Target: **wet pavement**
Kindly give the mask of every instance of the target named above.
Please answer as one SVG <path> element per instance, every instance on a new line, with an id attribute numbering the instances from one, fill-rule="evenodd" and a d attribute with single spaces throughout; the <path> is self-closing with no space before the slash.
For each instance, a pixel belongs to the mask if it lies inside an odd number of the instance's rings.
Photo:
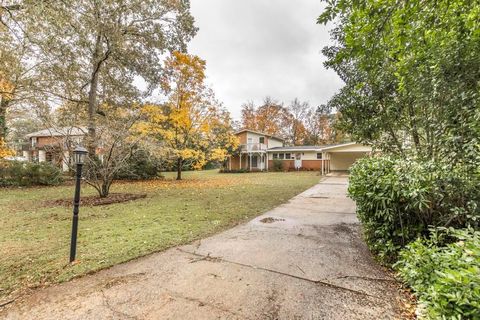
<path id="1" fill-rule="evenodd" d="M 62 284 L 39 290 L 0 310 L 0 318 L 13 319 L 379 319 L 401 319 L 400 298 L 397 283 L 372 258 L 362 238 L 359 224 L 355 215 L 355 203 L 346 197 L 348 177 L 326 177 L 318 184 L 280 206 L 249 222 L 206 239 L 145 257 Z"/>

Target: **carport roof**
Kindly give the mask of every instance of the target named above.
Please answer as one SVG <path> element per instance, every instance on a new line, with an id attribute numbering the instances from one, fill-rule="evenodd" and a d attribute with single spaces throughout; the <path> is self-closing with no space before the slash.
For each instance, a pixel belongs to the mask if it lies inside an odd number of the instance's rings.
<path id="1" fill-rule="evenodd" d="M 312 145 L 302 146 L 298 146 L 276 147 L 270 148 L 266 151 L 272 152 L 281 151 L 323 151 L 333 149 L 339 147 L 341 147 L 358 144 L 355 142 L 350 142 L 346 143 L 328 145 L 316 146 Z"/>

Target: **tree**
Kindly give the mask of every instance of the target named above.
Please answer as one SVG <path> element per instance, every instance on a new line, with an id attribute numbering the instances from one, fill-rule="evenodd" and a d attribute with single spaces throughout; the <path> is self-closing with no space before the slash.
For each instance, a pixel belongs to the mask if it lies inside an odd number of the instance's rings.
<path id="1" fill-rule="evenodd" d="M 0 138 L 6 139 L 7 135 L 7 116 L 8 112 L 16 107 L 29 106 L 35 103 L 40 104 L 35 95 L 36 91 L 35 89 L 38 78 L 36 72 L 36 68 L 39 62 L 35 57 L 30 40 L 26 35 L 27 26 L 23 24 L 20 18 L 23 16 L 19 5 L 13 4 L 9 6 L 0 6 L 0 113 Z"/>
<path id="2" fill-rule="evenodd" d="M 422 159 L 448 159 L 452 163 L 474 163 L 478 161 L 480 150 L 480 97 L 479 93 L 480 65 L 478 54 L 480 47 L 480 28 L 479 1 L 459 0 L 419 1 L 331 0 L 317 22 L 337 21 L 337 25 L 331 34 L 336 44 L 322 50 L 328 59 L 326 66 L 334 69 L 346 84 L 328 103 L 341 113 L 340 126 L 356 140 L 377 146 L 385 152 L 397 154 L 413 153 Z"/>
<path id="3" fill-rule="evenodd" d="M 15 154 L 15 152 L 9 148 L 8 147 L 5 142 L 3 138 L 0 138 L 0 159 L 2 159 L 10 156 L 14 156 Z"/>
<path id="4" fill-rule="evenodd" d="M 154 139 L 157 143 L 157 147 L 168 152 L 175 161 L 177 172 L 177 180 L 181 180 L 182 171 L 185 165 L 198 169 L 202 167 L 208 159 L 219 159 L 225 156 L 225 152 L 220 152 L 232 146 L 233 140 L 229 137 L 234 134 L 229 126 L 225 111 L 221 109 L 220 105 L 215 99 L 212 91 L 205 86 L 205 61 L 196 56 L 175 51 L 166 60 L 164 68 L 165 72 L 161 80 L 161 86 L 168 99 L 163 105 L 147 105 L 142 108 L 145 116 L 145 121 L 137 126 L 137 130 L 143 135 Z"/>
<path id="5" fill-rule="evenodd" d="M 283 104 L 276 101 L 270 97 L 266 97 L 264 100 L 262 105 L 257 108 L 251 101 L 242 106 L 242 128 L 263 132 L 267 134 L 274 135 L 282 137 L 286 135 L 285 128 L 288 121 L 288 113 Z"/>
<path id="6" fill-rule="evenodd" d="M 287 142 L 292 145 L 303 145 L 306 137 L 307 133 L 305 125 L 307 118 L 310 114 L 311 109 L 308 102 L 302 102 L 296 97 L 287 107 L 287 117 L 286 115 L 288 125 L 286 129 L 287 133 Z"/>
<path id="7" fill-rule="evenodd" d="M 102 126 L 98 127 L 99 133 L 99 158 L 90 157 L 85 165 L 85 171 L 84 175 L 86 183 L 95 188 L 99 196 L 103 198 L 108 196 L 110 192 L 110 188 L 117 174 L 129 166 L 128 160 L 136 154 L 140 149 L 136 147 L 140 144 L 140 138 L 134 135 L 132 129 L 139 119 L 140 111 L 138 106 L 113 106 L 103 105 L 102 109 L 107 111 L 105 117 L 102 122 Z"/>
<path id="8" fill-rule="evenodd" d="M 88 134 L 87 145 L 90 155 L 94 155 L 97 144 L 97 113 L 104 113 L 98 107 L 103 104 L 118 105 L 131 105 L 141 97 L 149 94 L 159 79 L 162 71 L 159 67 L 163 54 L 172 50 L 184 50 L 187 43 L 196 32 L 189 10 L 189 1 L 153 0 L 116 0 L 106 1 L 84 0 L 46 1 L 24 0 L 20 2 L 22 23 L 35 32 L 27 33 L 42 63 L 38 68 L 41 75 L 40 92 L 53 102 L 69 101 L 86 110 L 88 115 Z M 143 79 L 147 85 L 147 90 L 141 92 L 134 82 L 137 77 Z"/>

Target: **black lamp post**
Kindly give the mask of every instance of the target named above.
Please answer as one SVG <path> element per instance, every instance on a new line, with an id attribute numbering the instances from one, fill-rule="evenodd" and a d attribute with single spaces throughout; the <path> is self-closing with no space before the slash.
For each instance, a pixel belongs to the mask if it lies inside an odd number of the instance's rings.
<path id="1" fill-rule="evenodd" d="M 88 153 L 86 149 L 78 145 L 73 152 L 73 159 L 76 165 L 76 172 L 75 191 L 74 198 L 73 217 L 71 238 L 70 257 L 70 262 L 74 262 L 76 254 L 76 249 L 78 226 L 78 216 L 79 210 L 80 192 L 82 169 L 85 159 L 85 158 Z"/>

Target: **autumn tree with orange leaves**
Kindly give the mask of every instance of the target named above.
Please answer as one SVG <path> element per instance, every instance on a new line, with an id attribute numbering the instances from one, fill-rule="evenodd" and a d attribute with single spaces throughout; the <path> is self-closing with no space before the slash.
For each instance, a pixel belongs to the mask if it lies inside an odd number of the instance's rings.
<path id="1" fill-rule="evenodd" d="M 160 85 L 167 98 L 167 102 L 161 105 L 147 105 L 142 108 L 146 119 L 136 127 L 142 135 L 155 139 L 157 148 L 167 152 L 174 161 L 177 171 L 177 180 L 181 180 L 182 170 L 186 165 L 199 169 L 205 165 L 208 160 L 224 161 L 229 149 L 236 148 L 238 142 L 231 129 L 229 115 L 215 98 L 212 90 L 205 85 L 205 61 L 194 55 L 187 54 L 176 51 L 165 61 L 164 72 Z"/>
<path id="2" fill-rule="evenodd" d="M 249 102 L 242 105 L 241 116 L 241 128 L 253 130 L 276 136 L 283 137 L 288 145 L 317 145 L 328 144 L 345 141 L 349 138 L 343 134 L 335 127 L 336 115 L 332 114 L 324 107 L 313 108 L 307 102 L 303 102 L 296 98 L 286 106 L 282 103 L 268 97 L 257 108 L 253 102 Z"/>

